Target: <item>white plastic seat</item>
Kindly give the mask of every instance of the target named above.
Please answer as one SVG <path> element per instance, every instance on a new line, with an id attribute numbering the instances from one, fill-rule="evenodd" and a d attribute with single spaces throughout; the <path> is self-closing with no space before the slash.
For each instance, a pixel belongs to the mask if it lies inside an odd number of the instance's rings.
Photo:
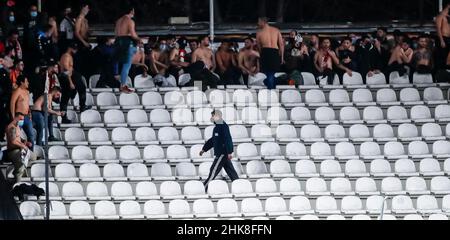
<path id="1" fill-rule="evenodd" d="M 42 220 L 43 218 L 42 211 L 40 205 L 36 202 L 30 201 L 26 201 L 21 203 L 19 208 L 20 210 L 20 212 L 24 219 L 29 220 Z"/>
<path id="2" fill-rule="evenodd" d="M 126 182 L 114 182 L 111 187 L 111 195 L 113 199 L 113 200 L 118 201 L 131 200 L 135 200 L 135 197 L 132 188 L 130 184 Z M 135 214 L 137 215 L 141 214 L 139 213 L 140 214 Z"/>
<path id="3" fill-rule="evenodd" d="M 361 160 L 353 159 L 346 161 L 345 166 L 345 174 L 350 177 L 367 177 L 369 176 L 369 172 L 368 174 L 365 163 Z"/>
<path id="4" fill-rule="evenodd" d="M 344 125 L 351 124 L 362 124 L 363 122 L 361 119 L 360 113 L 358 109 L 354 107 L 345 107 L 340 110 L 339 118 L 341 123 L 346 124 Z"/>
<path id="5" fill-rule="evenodd" d="M 248 90 L 241 89 L 237 89 L 239 90 L 234 91 L 233 96 L 233 103 L 238 107 L 252 106 L 256 106 L 256 105 L 253 94 Z"/>
<path id="6" fill-rule="evenodd" d="M 295 175 L 298 177 L 302 178 L 319 177 L 319 173 L 317 171 L 316 166 L 313 161 L 309 160 L 301 160 L 297 162 L 295 168 Z"/>
<path id="7" fill-rule="evenodd" d="M 134 87 L 138 89 L 148 89 L 155 88 L 155 85 L 153 81 L 151 76 L 149 75 L 148 74 L 145 78 L 142 74 L 138 75 L 134 78 Z"/>
<path id="8" fill-rule="evenodd" d="M 309 109 L 305 107 L 296 107 L 291 110 L 290 120 L 295 124 L 313 124 L 314 122 L 311 117 L 311 114 Z"/>
<path id="9" fill-rule="evenodd" d="M 316 215 L 308 214 L 306 215 L 302 215 L 304 216 L 300 217 L 300 220 L 307 220 L 309 221 L 314 220 L 319 220 L 319 219 Z"/>
<path id="10" fill-rule="evenodd" d="M 108 92 L 102 92 L 97 95 L 97 97 L 96 102 L 98 107 L 99 107 L 102 109 L 109 109 L 120 108 L 119 103 L 118 105 L 117 99 L 114 93 Z"/>
<path id="11" fill-rule="evenodd" d="M 165 156 L 164 151 L 162 147 L 157 145 L 149 145 L 144 148 L 144 161 L 149 162 L 165 162 L 167 161 Z"/>
<path id="12" fill-rule="evenodd" d="M 66 182 L 62 187 L 62 196 L 64 200 L 69 201 L 86 200 L 86 196 L 83 189 L 82 185 L 76 182 Z"/>
<path id="13" fill-rule="evenodd" d="M 140 109 L 133 109 L 129 111 L 127 115 L 127 122 L 129 126 L 134 127 L 148 127 L 150 126 L 149 119 L 146 112 L 144 110 Z"/>
<path id="14" fill-rule="evenodd" d="M 209 92 L 208 99 L 210 104 L 214 107 L 221 107 L 233 105 L 231 95 L 230 97 L 229 93 L 223 90 L 211 90 L 213 91 Z"/>
<path id="15" fill-rule="evenodd" d="M 377 104 L 374 102 L 372 94 L 370 90 L 366 89 L 355 89 L 352 94 L 352 102 L 357 106 L 372 106 Z"/>
<path id="16" fill-rule="evenodd" d="M 374 179 L 367 177 L 357 178 L 355 185 L 355 191 L 358 195 L 365 196 L 375 195 L 380 194 L 380 193 L 377 188 L 376 181 L 375 183 Z"/>
<path id="17" fill-rule="evenodd" d="M 360 198 L 356 196 L 344 196 L 341 202 L 341 210 L 344 214 L 349 215 L 361 214 L 365 214 L 366 212 L 367 211 L 363 210 L 363 206 L 362 202 Z"/>
<path id="18" fill-rule="evenodd" d="M 261 107 L 275 106 L 279 106 L 280 105 L 279 101 L 279 97 L 277 91 L 275 90 L 261 89 L 258 93 L 258 105 Z"/>
<path id="19" fill-rule="evenodd" d="M 385 220 L 388 219 L 386 215 L 391 213 L 391 211 L 388 207 L 387 202 L 384 204 L 384 208 L 383 207 L 384 196 L 375 195 L 367 198 L 366 203 L 366 210 L 367 210 L 369 214 L 379 214 L 383 211 L 381 210 L 384 209 L 384 215 L 385 214 L 383 219 Z"/>
<path id="20" fill-rule="evenodd" d="M 185 99 L 183 95 L 180 91 L 169 91 L 164 94 L 164 104 L 169 108 L 185 107 L 186 105 Z"/>
<path id="21" fill-rule="evenodd" d="M 275 140 L 273 137 L 272 129 L 268 126 L 264 124 L 257 124 L 252 126 L 251 131 L 251 138 L 256 142 L 274 142 Z M 240 143 L 244 141 L 242 140 L 246 140 L 245 135 L 247 133 L 243 126 L 238 125 L 236 125 L 240 127 L 233 127 L 233 131 L 232 136 L 233 140 L 235 137 L 233 136 L 238 136 L 236 137 Z M 240 129 L 241 133 L 237 131 Z"/>
<path id="22" fill-rule="evenodd" d="M 201 156 L 199 154 L 203 147 L 203 144 L 199 144 L 197 145 L 193 145 L 190 149 L 190 158 L 191 158 L 193 162 L 200 162 L 209 161 L 213 161 L 213 160 L 211 152 L 212 151 L 206 152 Z"/>
<path id="23" fill-rule="evenodd" d="M 430 110 L 427 106 L 420 105 L 416 105 L 411 108 L 411 119 L 416 123 L 420 123 L 433 122 L 436 121 L 432 118 Z"/>
<path id="24" fill-rule="evenodd" d="M 194 108 L 198 108 L 207 105 L 207 98 L 204 92 L 196 90 L 194 91 L 189 91 L 186 95 L 186 103 L 189 107 Z"/>
<path id="25" fill-rule="evenodd" d="M 450 158 L 448 159 L 446 159 L 444 163 L 444 171 L 448 176 L 450 173 Z"/>
<path id="26" fill-rule="evenodd" d="M 280 193 L 284 196 L 291 196 L 304 195 L 304 193 L 302 190 L 299 180 L 295 178 L 283 178 L 280 182 Z"/>
<path id="27" fill-rule="evenodd" d="M 384 178 L 381 183 L 381 192 L 387 195 L 399 195 L 406 194 L 406 190 L 405 192 L 403 189 L 402 183 L 400 179 L 396 177 L 386 177 L 388 178 Z"/>
<path id="28" fill-rule="evenodd" d="M 347 142 L 341 142 L 337 143 L 334 149 L 335 149 L 335 155 L 338 160 L 354 159 L 359 158 L 356 152 L 355 146 L 351 143 Z"/>
<path id="29" fill-rule="evenodd" d="M 142 96 L 142 104 L 146 110 L 147 109 L 164 108 L 165 108 L 162 98 L 159 92 L 155 92 L 149 91 L 151 92 L 145 92 Z"/>
<path id="30" fill-rule="evenodd" d="M 365 142 L 361 144 L 360 149 L 360 154 L 361 158 L 366 159 L 370 159 L 383 158 L 383 156 L 381 154 L 380 146 L 377 143 L 373 142 Z"/>
<path id="31" fill-rule="evenodd" d="M 416 213 L 416 210 L 414 208 L 411 198 L 408 196 L 398 195 L 400 196 L 394 196 L 392 200 L 392 212 L 398 214 L 411 214 Z"/>
<path id="32" fill-rule="evenodd" d="M 121 202 L 119 206 L 119 213 L 122 219 L 143 219 L 144 217 L 144 215 L 142 213 L 140 204 L 138 202 L 134 201 L 126 200 L 128 201 Z"/>
<path id="33" fill-rule="evenodd" d="M 325 139 L 329 142 L 344 142 L 348 141 L 348 138 L 346 138 L 345 130 L 342 125 L 331 124 L 333 125 L 328 125 L 325 129 Z"/>
<path id="34" fill-rule="evenodd" d="M 168 126 L 172 126 L 172 121 L 170 115 L 168 111 L 164 109 L 155 109 L 151 111 L 150 115 L 150 119 L 149 119 L 152 125 L 152 126 L 163 127 Z"/>
<path id="35" fill-rule="evenodd" d="M 159 181 L 164 180 L 175 180 L 175 179 L 172 174 L 172 170 L 169 164 L 165 163 L 156 163 L 152 165 L 150 172 L 151 177 L 155 180 Z"/>
<path id="36" fill-rule="evenodd" d="M 419 133 L 417 128 L 415 125 L 407 123 L 405 123 L 398 126 L 398 128 L 397 133 L 398 131 L 398 138 L 402 141 L 419 141 L 423 139 L 419 136 Z"/>
<path id="37" fill-rule="evenodd" d="M 386 83 L 386 77 L 383 73 L 379 72 L 381 73 L 374 74 L 370 78 L 368 75 L 366 79 L 367 85 L 368 85 L 372 87 L 378 85 L 385 85 Z"/>
<path id="38" fill-rule="evenodd" d="M 369 106 L 363 109 L 363 120 L 368 124 L 374 124 L 387 123 L 387 120 L 385 120 L 382 109 L 376 106 Z"/>
<path id="39" fill-rule="evenodd" d="M 438 195 L 450 194 L 450 179 L 447 177 L 442 176 L 432 177 L 430 189 L 433 194 Z"/>
<path id="40" fill-rule="evenodd" d="M 222 110 L 223 117 L 222 115 L 223 120 L 229 124 L 240 124 L 242 123 L 239 119 L 238 113 L 234 107 L 225 107 L 220 109 L 221 112 Z M 212 114 L 208 115 L 211 116 L 211 115 Z"/>
<path id="41" fill-rule="evenodd" d="M 131 130 L 128 128 L 118 127 L 120 128 L 117 128 L 113 129 L 111 136 L 111 141 L 112 139 L 113 144 L 118 145 L 131 145 L 135 144 L 135 140 L 134 142 L 133 137 Z"/>
<path id="42" fill-rule="evenodd" d="M 88 184 L 86 188 L 86 195 L 89 201 L 94 201 L 111 200 L 111 197 L 108 191 L 106 184 L 102 182 L 92 182 Z"/>
<path id="43" fill-rule="evenodd" d="M 277 178 L 278 177 L 293 177 L 294 175 L 291 170 L 289 162 L 285 160 L 275 160 L 270 163 L 270 173 L 271 173 L 273 177 Z"/>
<path id="44" fill-rule="evenodd" d="M 351 76 L 346 73 L 343 76 L 343 85 L 348 87 L 352 86 L 353 84 L 353 87 L 361 87 L 362 84 L 363 86 L 363 79 L 360 73 L 353 71 Z M 356 86 L 354 86 L 354 85 L 358 85 Z"/>
<path id="45" fill-rule="evenodd" d="M 135 132 L 135 141 L 136 141 L 138 145 L 147 145 L 158 144 L 159 142 L 157 139 L 155 130 L 149 127 L 139 127 L 141 128 L 137 128 Z"/>
<path id="46" fill-rule="evenodd" d="M 180 144 L 182 143 L 179 137 L 179 134 L 176 128 L 170 127 L 162 127 L 164 128 L 160 128 L 158 132 L 158 139 L 161 143 L 162 144 Z"/>
<path id="47" fill-rule="evenodd" d="M 400 91 L 400 101 L 405 105 L 416 105 L 423 104 L 423 101 L 421 101 L 420 95 L 417 89 L 413 88 L 405 88 Z"/>
<path id="48" fill-rule="evenodd" d="M 312 73 L 308 72 L 301 72 L 302 78 L 303 76 L 304 83 L 302 87 L 306 86 L 311 87 L 309 86 L 313 87 L 316 87 L 316 81 L 315 77 Z"/>
<path id="49" fill-rule="evenodd" d="M 80 166 L 79 172 L 79 176 L 81 181 L 103 181 L 103 179 L 101 176 L 100 172 L 100 168 L 95 164 L 91 163 L 87 163 Z"/>
<path id="50" fill-rule="evenodd" d="M 231 187 L 231 191 L 234 197 L 235 198 L 239 198 L 256 197 L 256 193 L 253 190 L 253 189 L 252 185 L 250 181 L 245 179 L 240 179 L 233 181 Z"/>
<path id="51" fill-rule="evenodd" d="M 120 148 L 119 155 L 120 161 L 123 163 L 127 163 L 142 162 L 142 160 L 139 149 L 135 146 L 127 145 L 128 146 L 123 146 Z"/>
<path id="52" fill-rule="evenodd" d="M 174 181 L 164 181 L 160 186 L 160 196 L 164 199 L 183 199 L 183 197 L 179 183 L 178 183 Z"/>
<path id="53" fill-rule="evenodd" d="M 251 140 L 251 139 L 248 134 L 246 127 L 242 125 L 233 125 L 229 127 L 231 136 L 233 140 L 233 142 L 239 143 L 246 142 L 250 142 Z M 205 139 L 208 139 L 212 137 L 212 133 L 211 135 L 206 135 L 206 129 L 205 131 Z"/>
<path id="54" fill-rule="evenodd" d="M 317 125 L 303 125 L 300 131 L 300 137 L 302 141 L 309 142 L 315 142 L 324 141 L 324 139 L 322 137 L 320 129 Z"/>
<path id="55" fill-rule="evenodd" d="M 84 132 L 83 129 L 79 128 L 69 128 L 65 130 L 64 137 L 65 142 L 66 140 L 67 145 L 87 145 L 86 137 Z"/>
<path id="56" fill-rule="evenodd" d="M 337 196 L 346 196 L 355 195 L 355 193 L 352 189 L 352 187 L 350 181 L 346 178 L 333 178 L 330 185 L 330 191 L 332 195 Z"/>
<path id="57" fill-rule="evenodd" d="M 381 89 L 377 91 L 377 97 L 376 95 L 377 103 L 380 105 L 385 106 L 396 105 L 400 105 L 400 103 L 398 102 L 396 94 L 394 90 L 392 89 Z"/>
<path id="58" fill-rule="evenodd" d="M 189 162 L 190 160 L 186 147 L 185 147 L 181 145 L 170 145 L 167 149 L 167 158 L 169 162 Z"/>
<path id="59" fill-rule="evenodd" d="M 349 129 L 349 138 L 354 142 L 363 142 L 372 141 L 372 138 L 370 134 L 369 129 L 366 125 L 358 124 L 354 124 L 356 125 L 352 125 Z"/>
<path id="60" fill-rule="evenodd" d="M 360 215 L 354 215 L 352 218 L 352 220 L 358 220 L 356 221 L 367 220 L 372 220 L 370 216 L 366 215 L 358 214 Z"/>
<path id="61" fill-rule="evenodd" d="M 347 91 L 342 89 L 335 89 L 329 92 L 329 101 L 332 106 L 350 106 L 353 104 L 351 103 L 350 102 L 350 98 Z"/>
<path id="62" fill-rule="evenodd" d="M 331 148 L 328 143 L 320 142 L 316 142 L 311 145 L 310 154 L 311 158 L 315 159 L 314 160 L 333 159 L 334 159 L 334 157 L 331 152 Z"/>
<path id="63" fill-rule="evenodd" d="M 401 106 L 392 106 L 388 108 L 387 113 L 387 119 L 391 124 L 395 124 L 400 123 L 398 124 L 404 123 L 408 123 L 412 121 L 408 118 L 408 116 L 407 112 L 405 108 Z"/>
<path id="64" fill-rule="evenodd" d="M 303 196 L 294 196 L 296 197 L 292 197 L 289 202 L 289 210 L 293 215 L 297 215 L 314 214 L 314 210 L 312 209 L 310 201 L 307 197 Z"/>
<path id="65" fill-rule="evenodd" d="M 234 199 L 220 199 L 217 203 L 217 212 L 220 218 L 228 217 L 240 217 L 241 215 L 238 210 L 238 205 Z"/>
<path id="66" fill-rule="evenodd" d="M 195 122 L 200 125 L 211 125 L 212 123 L 210 122 L 211 114 L 211 112 L 214 110 L 211 108 L 200 108 L 196 110 L 195 111 Z"/>
<path id="67" fill-rule="evenodd" d="M 290 123 L 287 112 L 283 107 L 272 107 L 268 109 L 267 116 L 267 123 L 274 124 L 288 124 Z"/>
<path id="68" fill-rule="evenodd" d="M 305 101 L 307 105 L 313 107 L 324 106 L 328 106 L 328 104 L 326 101 L 325 95 L 324 94 L 321 90 L 313 89 L 312 90 L 308 90 L 305 95 Z"/>
<path id="69" fill-rule="evenodd" d="M 49 160 L 54 163 L 69 163 L 71 162 L 70 158 L 69 153 L 66 147 L 62 146 L 51 146 L 48 151 L 49 151 L 48 154 Z"/>
<path id="70" fill-rule="evenodd" d="M 334 197 L 328 196 L 321 196 L 317 198 L 316 203 L 316 210 L 319 214 L 323 215 L 338 214 L 342 213 L 338 210 L 337 203 Z"/>
<path id="71" fill-rule="evenodd" d="M 443 136 L 443 133 L 441 128 L 440 125 L 439 125 L 435 123 L 427 123 L 422 126 L 422 128 L 421 133 L 423 138 L 428 141 L 432 141 L 445 140 L 445 136 Z"/>
<path id="72" fill-rule="evenodd" d="M 373 132 L 373 137 L 379 142 L 383 142 L 396 141 L 397 139 L 395 136 L 394 131 L 391 125 L 385 124 L 378 124 L 374 127 Z"/>
<path id="73" fill-rule="evenodd" d="M 330 193 L 327 188 L 327 186 L 325 180 L 321 178 L 309 178 L 306 182 L 306 194 L 313 196 L 330 195 Z"/>
<path id="74" fill-rule="evenodd" d="M 289 215 L 289 212 L 287 211 L 287 207 L 286 203 L 284 199 L 280 197 L 269 197 L 265 202 L 265 211 L 267 212 L 268 216 L 272 216 Z"/>
<path id="75" fill-rule="evenodd" d="M 113 146 L 101 146 L 97 148 L 95 152 L 95 158 L 98 163 L 106 163 L 117 162 L 118 160 L 117 156 L 116 151 Z"/>
<path id="76" fill-rule="evenodd" d="M 292 125 L 281 125 L 277 127 L 276 132 L 276 137 L 279 142 L 298 142 L 299 140 L 299 136 L 298 138 L 297 132 L 294 126 Z"/>
<path id="77" fill-rule="evenodd" d="M 297 142 L 291 142 L 286 145 L 286 158 L 290 160 L 295 160 L 308 158 L 306 151 L 306 148 L 304 144 Z"/>
<path id="78" fill-rule="evenodd" d="M 115 163 L 110 163 L 106 165 L 105 165 L 103 169 L 103 177 L 104 177 L 106 181 L 127 181 L 127 179 L 125 176 L 125 172 L 122 166 L 122 165 Z"/>
<path id="79" fill-rule="evenodd" d="M 437 158 L 449 158 L 450 156 L 450 142 L 448 141 L 437 141 L 433 143 L 432 152 L 433 150 L 433 155 Z"/>
<path id="80" fill-rule="evenodd" d="M 261 155 L 264 159 L 268 159 L 272 160 L 277 159 L 284 159 L 284 157 L 282 153 L 281 154 L 281 149 L 278 143 L 272 142 L 266 142 L 261 145 Z"/>
<path id="81" fill-rule="evenodd" d="M 397 159 L 406 158 L 409 156 L 405 155 L 405 150 L 403 144 L 399 142 L 387 142 L 384 146 L 384 154 L 387 159 Z"/>
<path id="82" fill-rule="evenodd" d="M 113 109 L 109 109 L 111 110 L 107 110 L 104 114 L 104 121 L 107 127 L 126 127 L 125 117 L 122 111 L 121 110 Z"/>
<path id="83" fill-rule="evenodd" d="M 425 89 L 423 93 L 423 99 L 426 104 L 427 102 L 427 105 L 431 105 L 446 104 L 447 102 L 444 98 L 443 93 L 441 89 L 436 87 L 429 87 Z"/>
<path id="84" fill-rule="evenodd" d="M 420 170 L 420 174 L 422 174 L 424 176 L 440 176 L 444 175 L 444 173 L 441 169 L 440 164 L 436 159 L 431 158 L 421 159 L 419 168 Z"/>
<path id="85" fill-rule="evenodd" d="M 440 105 L 435 108 L 435 119 L 439 121 L 440 122 L 450 122 L 450 105 Z"/>
<path id="86" fill-rule="evenodd" d="M 213 180 L 209 182 L 207 191 L 208 195 L 212 198 L 230 198 L 233 196 L 230 193 L 228 185 L 225 181 L 221 180 Z"/>
<path id="87" fill-rule="evenodd" d="M 110 145 L 112 144 L 109 138 L 109 135 L 106 129 L 102 128 L 90 128 L 88 134 L 89 143 L 92 145 Z"/>
<path id="88" fill-rule="evenodd" d="M 73 181 L 77 181 L 79 180 L 77 176 L 76 171 L 74 166 L 70 164 L 66 164 L 62 163 L 64 164 L 58 164 L 55 168 L 55 180 L 58 181 L 68 182 Z"/>
<path id="89" fill-rule="evenodd" d="M 244 217 L 261 217 L 266 215 L 263 209 L 262 204 L 260 200 L 256 198 L 246 198 L 242 200 L 241 205 L 241 211 Z"/>
<path id="90" fill-rule="evenodd" d="M 145 200 L 154 199 L 158 199 L 160 198 L 157 192 L 157 189 L 155 184 L 151 182 L 138 182 L 135 188 L 135 195 L 138 200 Z"/>
<path id="91" fill-rule="evenodd" d="M 195 216 L 191 213 L 191 209 L 189 204 L 186 200 L 182 200 L 178 199 L 176 200 L 174 200 L 170 201 L 168 208 L 168 211 L 170 218 L 177 219 L 189 218 L 193 218 Z"/>
<path id="92" fill-rule="evenodd" d="M 320 165 L 320 174 L 324 177 L 328 178 L 329 177 L 343 177 L 344 175 L 344 173 L 343 173 L 339 162 L 335 160 L 324 160 L 326 161 L 322 161 Z"/>
<path id="93" fill-rule="evenodd" d="M 428 218 L 428 220 L 435 220 L 444 221 L 449 220 L 447 216 L 443 214 L 431 214 Z"/>
<path id="94" fill-rule="evenodd" d="M 408 193 L 410 195 L 425 195 L 430 194 L 430 192 L 427 187 L 426 181 L 423 178 L 419 177 L 409 177 L 406 181 L 406 185 L 405 189 Z"/>
<path id="95" fill-rule="evenodd" d="M 186 180 L 199 179 L 195 166 L 191 163 L 184 162 L 182 163 L 178 163 L 176 166 L 175 171 L 175 175 L 177 179 L 182 180 Z"/>
<path id="96" fill-rule="evenodd" d="M 409 75 L 407 74 L 405 74 L 402 76 L 401 77 L 398 71 L 394 71 L 390 73 L 389 78 L 389 83 L 392 84 L 396 85 L 405 86 L 405 85 L 409 86 L 410 82 Z"/>
<path id="97" fill-rule="evenodd" d="M 262 114 L 259 108 L 255 107 L 246 107 L 242 110 L 241 117 L 242 121 L 246 124 L 256 124 L 265 122 L 263 119 Z"/>
<path id="98" fill-rule="evenodd" d="M 193 121 L 193 117 L 192 113 L 189 109 L 185 108 L 177 108 L 172 111 L 172 120 L 175 125 L 180 126 L 186 126 L 195 125 L 195 123 Z"/>
<path id="99" fill-rule="evenodd" d="M 128 94 L 122 93 L 121 95 L 120 93 L 119 102 L 120 106 L 124 109 L 129 109 L 142 108 L 142 105 L 140 104 L 140 100 L 138 95 L 135 93 Z"/>
<path id="100" fill-rule="evenodd" d="M 271 179 L 267 178 L 261 178 L 256 181 L 255 188 L 255 193 L 260 197 L 266 197 L 275 196 L 279 196 L 280 194 L 278 191 L 275 181 Z"/>
<path id="101" fill-rule="evenodd" d="M 431 214 L 442 213 L 441 209 L 439 208 L 438 203 L 435 197 L 431 195 L 422 195 L 417 198 L 417 209 L 419 213 L 424 214 Z"/>
<path id="102" fill-rule="evenodd" d="M 320 107 L 316 109 L 315 114 L 315 121 L 319 124 L 326 124 L 324 125 L 333 124 L 337 124 L 338 122 L 336 119 L 335 113 L 333 109 L 328 107 Z"/>
<path id="103" fill-rule="evenodd" d="M 146 165 L 141 163 L 133 163 L 127 166 L 127 176 L 130 180 L 131 181 L 147 181 L 151 180 L 150 176 L 149 175 L 148 170 Z"/>
<path id="104" fill-rule="evenodd" d="M 69 210 L 69 215 L 71 219 L 77 220 L 84 219 L 88 219 L 93 220 L 94 218 L 93 214 L 92 216 L 92 211 L 90 206 L 88 202 L 84 201 L 74 201 L 70 203 Z"/>
<path id="105" fill-rule="evenodd" d="M 284 107 L 294 107 L 303 106 L 301 95 L 299 91 L 297 90 L 286 90 L 281 93 L 281 103 L 282 103 Z"/>
<path id="106" fill-rule="evenodd" d="M 147 219 L 168 219 L 169 217 L 169 215 L 167 213 L 166 208 L 163 202 L 158 200 L 149 200 L 151 201 L 147 201 L 144 205 L 144 215 L 145 215 Z"/>
<path id="107" fill-rule="evenodd" d="M 249 178 L 253 178 L 270 177 L 270 176 L 268 173 L 265 163 L 259 160 L 253 160 L 249 162 L 248 162 L 246 166 L 246 172 L 249 177 Z"/>
<path id="108" fill-rule="evenodd" d="M 433 78 L 432 74 L 420 74 L 416 72 L 413 75 L 413 83 L 416 84 L 433 84 Z"/>
<path id="109" fill-rule="evenodd" d="M 394 173 L 392 173 L 391 165 L 390 165 L 389 161 L 382 159 L 374 159 L 376 160 L 372 160 L 370 166 L 370 172 L 372 176 L 377 177 L 385 177 L 394 176 Z"/>
<path id="110" fill-rule="evenodd" d="M 403 177 L 417 176 L 419 175 L 417 171 L 416 170 L 415 165 L 413 161 L 409 159 L 400 159 L 395 162 L 395 172 L 398 176 Z"/>
<path id="111" fill-rule="evenodd" d="M 61 201 L 62 199 L 59 189 L 57 184 L 53 182 L 49 182 L 49 197 L 51 201 Z M 45 189 L 45 182 L 42 182 L 37 186 L 43 189 Z"/>
<path id="112" fill-rule="evenodd" d="M 218 216 L 214 208 L 214 205 L 211 200 L 205 199 L 197 199 L 199 200 L 195 200 L 193 204 L 193 213 L 196 218 L 207 218 L 216 217 Z"/>
<path id="113" fill-rule="evenodd" d="M 422 141 L 412 141 L 408 146 L 408 152 L 411 158 L 416 159 L 431 158 L 432 156 L 430 153 L 427 143 Z"/>

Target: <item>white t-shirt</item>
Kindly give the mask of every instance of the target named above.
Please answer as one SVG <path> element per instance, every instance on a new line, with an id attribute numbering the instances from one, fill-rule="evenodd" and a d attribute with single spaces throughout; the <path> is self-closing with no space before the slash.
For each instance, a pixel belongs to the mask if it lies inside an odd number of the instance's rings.
<path id="1" fill-rule="evenodd" d="M 60 32 L 66 33 L 66 35 L 67 39 L 71 40 L 74 39 L 74 27 L 72 23 L 66 18 L 64 18 L 61 23 L 60 26 Z"/>

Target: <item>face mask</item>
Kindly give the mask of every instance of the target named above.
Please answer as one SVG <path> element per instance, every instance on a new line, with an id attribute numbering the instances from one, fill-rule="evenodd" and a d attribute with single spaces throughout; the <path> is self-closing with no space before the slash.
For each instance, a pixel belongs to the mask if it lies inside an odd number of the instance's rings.
<path id="1" fill-rule="evenodd" d="M 33 11 L 30 13 L 31 17 L 37 17 L 38 14 L 37 11 Z"/>
<path id="2" fill-rule="evenodd" d="M 15 21 L 15 17 L 13 16 L 9 16 L 9 20 L 10 22 L 14 22 Z"/>
<path id="3" fill-rule="evenodd" d="M 18 125 L 21 129 L 22 128 L 24 124 L 24 120 L 20 120 L 19 122 L 18 120 Z"/>
<path id="4" fill-rule="evenodd" d="M 0 64 L 0 69 L 3 69 L 4 68 L 3 64 Z"/>

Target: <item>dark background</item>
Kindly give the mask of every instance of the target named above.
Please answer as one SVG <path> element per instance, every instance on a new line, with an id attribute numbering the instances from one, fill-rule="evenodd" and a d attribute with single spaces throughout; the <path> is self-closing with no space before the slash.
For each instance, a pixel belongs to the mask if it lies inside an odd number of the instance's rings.
<path id="1" fill-rule="evenodd" d="M 438 11 L 438 0 L 215 0 L 216 23 L 254 23 L 258 16 L 267 15 L 271 21 L 290 23 L 321 23 L 328 22 L 341 23 L 352 22 L 356 23 L 367 22 L 385 22 L 393 20 L 408 21 L 423 23 L 431 22 Z M 190 16 L 193 23 L 209 21 L 209 0 L 130 0 L 136 7 L 136 19 L 141 25 L 162 24 L 167 24 L 170 16 Z M 125 0 L 91 0 L 92 10 L 88 17 L 91 23 L 98 24 L 113 23 L 121 13 L 122 5 Z M 59 16 L 63 8 L 67 5 L 73 6 L 73 10 L 77 13 L 82 0 L 43 0 L 43 10 L 48 12 L 50 16 Z M 28 6 L 36 0 L 15 0 L 17 4 L 14 8 L 19 22 L 27 12 Z M 6 0 L 0 0 L 1 7 L 5 6 Z"/>

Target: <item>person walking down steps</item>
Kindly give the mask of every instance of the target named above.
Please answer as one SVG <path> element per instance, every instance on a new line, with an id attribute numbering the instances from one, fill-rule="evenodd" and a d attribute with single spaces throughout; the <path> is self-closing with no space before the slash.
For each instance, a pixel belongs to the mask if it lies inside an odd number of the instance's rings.
<path id="1" fill-rule="evenodd" d="M 213 131 L 213 135 L 205 144 L 199 154 L 201 156 L 206 152 L 213 148 L 214 152 L 215 158 L 211 167 L 208 177 L 204 183 L 205 191 L 207 191 L 209 182 L 213 180 L 221 171 L 223 167 L 232 181 L 239 179 L 238 175 L 234 168 L 231 160 L 233 151 L 233 143 L 228 125 L 225 122 L 222 117 L 222 112 L 218 110 L 214 110 L 211 114 L 212 114 L 211 120 L 215 125 Z"/>

